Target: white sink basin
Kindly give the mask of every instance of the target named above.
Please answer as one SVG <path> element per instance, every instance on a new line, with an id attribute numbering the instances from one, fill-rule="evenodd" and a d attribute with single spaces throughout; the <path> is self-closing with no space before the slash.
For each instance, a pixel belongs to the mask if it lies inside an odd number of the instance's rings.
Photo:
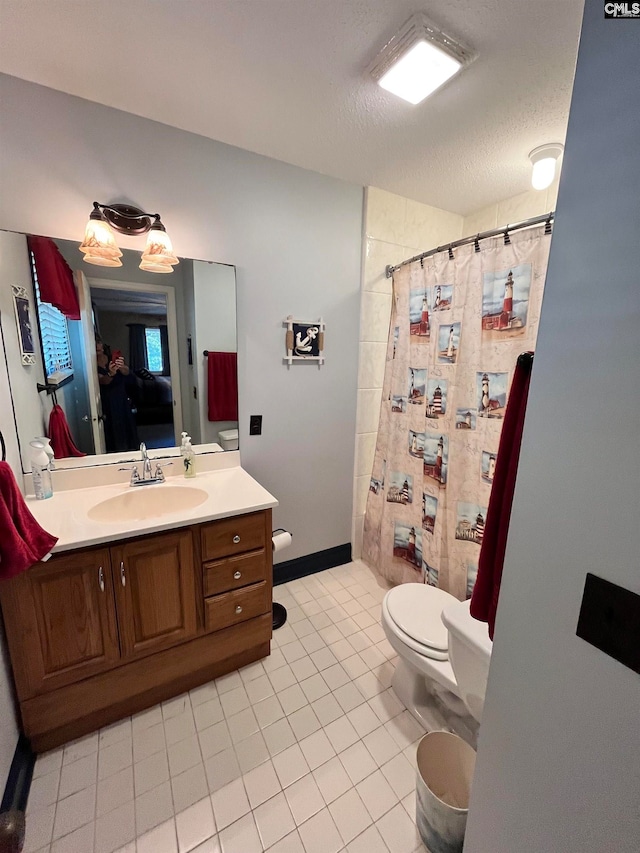
<path id="1" fill-rule="evenodd" d="M 181 487 L 160 484 L 146 486 L 132 487 L 126 492 L 101 502 L 88 511 L 87 516 L 93 520 L 106 522 L 146 520 L 194 508 L 203 503 L 208 497 L 208 493 L 201 489 L 190 487 Z"/>

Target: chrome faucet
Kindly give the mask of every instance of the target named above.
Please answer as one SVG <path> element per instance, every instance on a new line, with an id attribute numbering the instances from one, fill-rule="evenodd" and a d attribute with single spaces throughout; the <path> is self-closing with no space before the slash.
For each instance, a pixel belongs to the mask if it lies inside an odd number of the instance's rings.
<path id="1" fill-rule="evenodd" d="M 142 441 L 140 448 L 142 466 L 142 477 L 136 465 L 129 467 L 120 468 L 119 470 L 131 470 L 130 486 L 140 486 L 165 482 L 165 477 L 163 469 L 165 466 L 173 464 L 172 462 L 156 462 L 155 472 L 152 469 L 152 462 L 148 455 L 146 445 Z"/>

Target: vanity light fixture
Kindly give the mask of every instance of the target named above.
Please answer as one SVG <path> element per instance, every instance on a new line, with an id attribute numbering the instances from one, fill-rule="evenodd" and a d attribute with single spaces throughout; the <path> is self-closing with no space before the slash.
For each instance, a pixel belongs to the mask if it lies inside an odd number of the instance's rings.
<path id="1" fill-rule="evenodd" d="M 441 31 L 423 15 L 419 13 L 412 16 L 401 29 L 385 46 L 370 66 L 369 71 L 378 85 L 414 105 L 419 103 L 435 91 L 475 58 L 475 54 L 457 40 Z"/>
<path id="2" fill-rule="evenodd" d="M 162 222 L 159 214 L 149 214 L 133 206 L 120 204 L 106 205 L 94 201 L 92 210 L 85 231 L 84 239 L 79 248 L 84 254 L 84 260 L 88 263 L 101 266 L 116 267 L 122 266 L 122 253 L 118 247 L 112 229 L 128 236 L 132 236 L 148 233 L 147 243 L 141 259 L 140 269 L 158 273 L 171 273 L 179 260 L 173 251 L 171 241 Z"/>
<path id="3" fill-rule="evenodd" d="M 559 143 L 551 143 L 539 146 L 529 153 L 529 158 L 532 164 L 532 185 L 534 189 L 539 190 L 545 189 L 550 186 L 555 177 L 556 171 L 556 164 L 564 149 L 563 145 Z"/>

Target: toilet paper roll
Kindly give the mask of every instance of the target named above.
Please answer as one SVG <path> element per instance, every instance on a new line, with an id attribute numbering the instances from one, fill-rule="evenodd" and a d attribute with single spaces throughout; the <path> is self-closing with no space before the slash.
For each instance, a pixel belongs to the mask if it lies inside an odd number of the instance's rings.
<path id="1" fill-rule="evenodd" d="M 292 536 L 290 532 L 283 531 L 275 534 L 272 538 L 272 548 L 274 553 L 282 550 L 290 545 L 292 541 Z"/>

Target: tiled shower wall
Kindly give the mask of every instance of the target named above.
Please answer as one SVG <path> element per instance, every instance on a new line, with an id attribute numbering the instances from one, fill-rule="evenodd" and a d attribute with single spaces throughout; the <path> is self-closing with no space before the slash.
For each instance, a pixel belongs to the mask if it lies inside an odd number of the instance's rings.
<path id="1" fill-rule="evenodd" d="M 391 305 L 391 280 L 385 277 L 386 266 L 395 264 L 422 251 L 458 239 L 462 236 L 463 216 L 423 204 L 370 186 L 367 191 L 365 206 L 365 231 L 360 326 L 359 361 L 352 541 L 353 559 L 360 558 L 365 507 L 375 449 L 385 365 Z"/>
<path id="2" fill-rule="evenodd" d="M 353 559 L 361 557 L 363 523 L 368 489 L 376 443 L 391 306 L 391 280 L 385 277 L 386 266 L 395 264 L 421 252 L 466 236 L 539 215 L 555 209 L 558 187 L 557 179 L 546 191 L 530 190 L 486 207 L 465 217 L 398 196 L 372 187 L 367 190 L 365 210 L 365 231 L 360 326 L 359 362 L 352 537 Z"/>

